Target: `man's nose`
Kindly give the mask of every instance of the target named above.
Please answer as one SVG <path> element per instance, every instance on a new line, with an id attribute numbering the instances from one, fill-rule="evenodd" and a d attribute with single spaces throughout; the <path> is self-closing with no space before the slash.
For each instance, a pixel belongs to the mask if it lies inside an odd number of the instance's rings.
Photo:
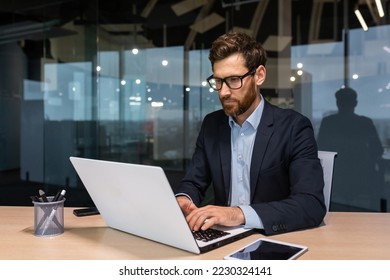
<path id="1" fill-rule="evenodd" d="M 219 93 L 219 95 L 222 96 L 226 96 L 231 94 L 231 90 L 224 81 L 222 84 L 221 90 L 220 88 Z"/>

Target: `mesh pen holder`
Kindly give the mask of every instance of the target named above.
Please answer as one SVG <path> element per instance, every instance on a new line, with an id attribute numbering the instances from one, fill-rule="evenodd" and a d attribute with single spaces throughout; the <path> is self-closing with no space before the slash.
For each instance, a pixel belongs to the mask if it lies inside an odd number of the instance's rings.
<path id="1" fill-rule="evenodd" d="M 64 206 L 65 198 L 59 201 L 52 202 L 54 196 L 47 196 L 48 202 L 39 202 L 33 201 L 34 207 L 34 235 L 41 237 L 47 237 L 59 235 L 64 232 Z"/>

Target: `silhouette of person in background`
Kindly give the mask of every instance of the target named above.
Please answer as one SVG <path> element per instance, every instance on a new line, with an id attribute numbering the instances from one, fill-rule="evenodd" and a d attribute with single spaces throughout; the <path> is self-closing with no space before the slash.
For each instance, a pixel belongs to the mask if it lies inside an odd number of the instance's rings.
<path id="1" fill-rule="evenodd" d="M 344 203 L 348 205 L 371 210 L 379 210 L 380 203 L 380 199 L 382 192 L 384 177 L 381 173 L 382 168 L 380 167 L 384 150 L 382 146 L 377 132 L 372 120 L 367 117 L 358 115 L 354 112 L 358 102 L 356 91 L 349 87 L 338 90 L 335 94 L 338 109 L 338 113 L 323 118 L 320 127 L 318 137 L 318 144 L 319 150 L 330 151 L 334 151 L 338 153 L 335 161 L 335 166 L 333 178 L 332 197 L 332 201 Z"/>

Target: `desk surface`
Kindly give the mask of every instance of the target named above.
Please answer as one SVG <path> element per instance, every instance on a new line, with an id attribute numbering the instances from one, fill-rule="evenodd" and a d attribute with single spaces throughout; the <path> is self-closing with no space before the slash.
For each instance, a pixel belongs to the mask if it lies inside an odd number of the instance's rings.
<path id="1" fill-rule="evenodd" d="M 259 233 L 204 254 L 197 255 L 125 233 L 106 227 L 100 216 L 76 217 L 72 214 L 73 208 L 65 208 L 65 232 L 59 236 L 48 238 L 33 236 L 33 207 L 0 207 L 0 259 L 42 259 L 90 259 L 143 259 L 210 259 L 218 259 L 260 237 Z M 304 254 L 300 259 L 332 260 L 343 259 L 386 259 L 390 259 L 390 245 L 388 241 L 390 234 L 390 213 L 368 213 L 330 212 L 325 219 L 326 226 L 267 237 L 272 239 L 305 245 L 309 247 L 309 251 Z"/>

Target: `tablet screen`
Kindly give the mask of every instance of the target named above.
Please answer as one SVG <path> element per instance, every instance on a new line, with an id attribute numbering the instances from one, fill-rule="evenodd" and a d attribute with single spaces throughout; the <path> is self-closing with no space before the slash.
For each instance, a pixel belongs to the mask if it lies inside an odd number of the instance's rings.
<path id="1" fill-rule="evenodd" d="M 225 257 L 225 259 L 232 259 L 255 260 L 285 260 L 294 259 L 301 255 L 306 251 L 307 251 L 307 247 L 299 245 L 282 242 L 273 240 L 269 240 L 262 238 Z"/>

